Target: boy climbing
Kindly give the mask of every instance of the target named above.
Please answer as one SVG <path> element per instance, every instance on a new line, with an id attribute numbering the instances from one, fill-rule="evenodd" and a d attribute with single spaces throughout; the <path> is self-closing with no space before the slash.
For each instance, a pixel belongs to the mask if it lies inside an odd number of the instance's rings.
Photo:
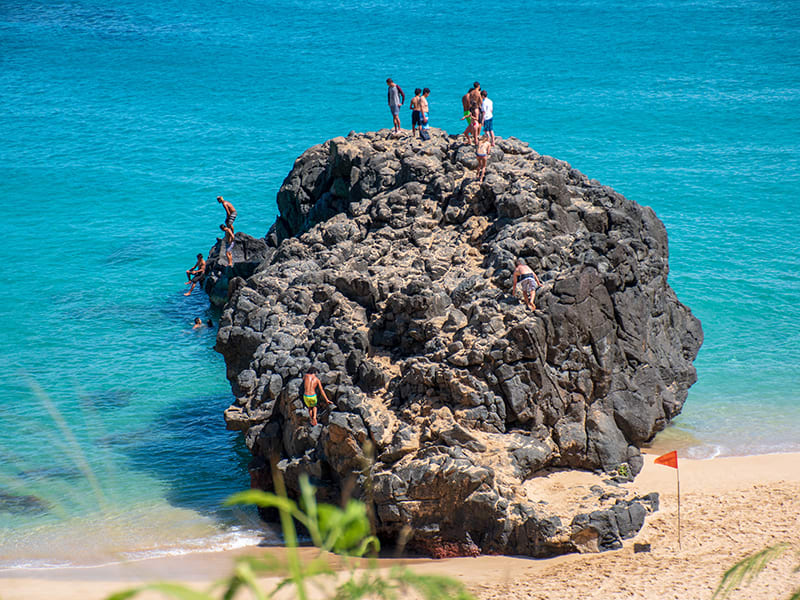
<path id="1" fill-rule="evenodd" d="M 522 290 L 525 303 L 532 311 L 536 309 L 534 302 L 536 289 L 542 285 L 538 277 L 531 268 L 527 266 L 524 259 L 520 257 L 516 262 L 516 268 L 513 274 L 513 286 L 512 295 L 515 295 L 518 281 Z"/>
<path id="2" fill-rule="evenodd" d="M 303 379 L 303 401 L 309 411 L 309 416 L 312 427 L 317 425 L 317 408 L 318 400 L 316 390 L 318 390 L 327 404 L 333 404 L 327 397 L 320 380 L 317 375 L 317 368 L 310 367 Z"/>
<path id="3" fill-rule="evenodd" d="M 226 256 L 228 261 L 228 266 L 233 266 L 232 252 L 234 247 L 235 243 L 234 233 L 232 227 L 229 227 L 224 224 L 220 224 L 220 228 L 225 234 L 223 244 L 225 247 Z"/>

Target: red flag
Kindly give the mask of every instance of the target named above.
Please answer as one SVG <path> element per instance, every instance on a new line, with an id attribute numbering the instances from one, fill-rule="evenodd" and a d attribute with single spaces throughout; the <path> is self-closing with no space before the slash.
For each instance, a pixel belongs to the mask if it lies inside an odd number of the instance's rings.
<path id="1" fill-rule="evenodd" d="M 654 464 L 658 464 L 678 469 L 677 455 L 677 451 L 671 451 L 659 457 L 654 460 Z"/>

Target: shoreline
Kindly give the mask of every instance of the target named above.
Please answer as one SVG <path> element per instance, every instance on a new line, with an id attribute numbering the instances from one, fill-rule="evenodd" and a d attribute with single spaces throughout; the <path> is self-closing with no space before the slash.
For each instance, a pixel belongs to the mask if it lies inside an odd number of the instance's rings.
<path id="1" fill-rule="evenodd" d="M 626 541 L 624 549 L 598 554 L 572 554 L 545 559 L 487 556 L 438 560 L 410 558 L 400 562 L 411 563 L 418 572 L 447 574 L 462 580 L 480 599 L 557 598 L 557 590 L 583 590 L 584 598 L 603 598 L 615 593 L 608 582 L 598 586 L 596 579 L 624 572 L 627 576 L 618 582 L 626 591 L 625 598 L 673 597 L 667 593 L 681 586 L 683 598 L 709 598 L 723 571 L 741 558 L 768 545 L 784 541 L 800 546 L 800 452 L 706 459 L 680 459 L 683 541 L 679 550 L 675 533 L 676 505 L 674 469 L 652 464 L 660 452 L 644 448 L 645 467 L 630 487 L 641 493 L 660 492 L 661 509 L 648 518 L 638 536 Z M 229 550 L 144 559 L 104 566 L 6 570 L 0 573 L 0 593 L 4 600 L 57 598 L 91 600 L 148 581 L 165 580 L 182 581 L 201 588 L 229 572 L 234 558 L 246 554 L 281 554 L 285 548 L 250 546 Z M 800 575 L 789 570 L 785 575 L 771 577 L 765 573 L 753 583 L 765 585 L 764 592 L 779 597 L 782 589 L 800 585 Z M 652 544 L 651 553 L 633 554 L 633 542 Z M 536 582 L 551 595 L 528 595 Z M 750 586 L 743 597 L 759 598 L 757 587 Z M 380 559 L 381 567 L 397 563 L 397 559 Z M 779 560 L 767 570 L 790 567 Z M 302 551 L 313 556 L 313 547 Z M 636 572 L 632 582 L 626 574 Z M 671 584 L 669 574 L 677 578 Z"/>

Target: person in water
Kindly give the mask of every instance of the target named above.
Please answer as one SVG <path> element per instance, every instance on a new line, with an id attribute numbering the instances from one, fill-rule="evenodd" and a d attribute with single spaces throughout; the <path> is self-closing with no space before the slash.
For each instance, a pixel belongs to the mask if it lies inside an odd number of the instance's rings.
<path id="1" fill-rule="evenodd" d="M 317 375 L 317 368 L 310 367 L 303 379 L 303 401 L 309 411 L 309 416 L 312 427 L 317 425 L 317 405 L 318 403 L 317 390 L 321 393 L 322 397 L 327 404 L 333 404 L 327 397 L 320 380 Z"/>
<path id="2" fill-rule="evenodd" d="M 234 229 L 233 224 L 237 216 L 237 213 L 233 205 L 229 202 L 224 200 L 222 196 L 217 196 L 217 201 L 222 205 L 226 212 L 225 226 L 229 228 L 233 231 Z"/>
<path id="3" fill-rule="evenodd" d="M 515 295 L 518 282 L 522 291 L 525 303 L 531 310 L 535 310 L 535 293 L 538 287 L 542 285 L 538 277 L 531 268 L 527 266 L 524 259 L 520 257 L 516 262 L 516 268 L 513 274 L 513 284 L 512 295 Z"/>
<path id="4" fill-rule="evenodd" d="M 226 256 L 228 261 L 228 266 L 233 266 L 232 254 L 235 243 L 234 233 L 232 228 L 225 225 L 221 223 L 220 228 L 225 234 L 224 238 L 223 243 L 225 247 Z"/>
<path id="5" fill-rule="evenodd" d="M 482 183 L 483 179 L 484 179 L 488 156 L 491 150 L 491 145 L 487 135 L 485 133 L 480 139 L 476 149 L 476 153 L 478 164 L 479 183 Z"/>
<path id="6" fill-rule="evenodd" d="M 200 329 L 206 327 L 206 323 L 205 325 L 200 317 L 196 317 L 194 320 L 194 323 L 192 328 L 193 330 Z"/>
<path id="7" fill-rule="evenodd" d="M 201 252 L 197 256 L 197 260 L 194 266 L 190 269 L 186 271 L 187 279 L 186 284 L 191 284 L 189 290 L 183 295 L 187 296 L 191 295 L 192 291 L 195 286 L 204 276 L 206 268 L 206 263 Z"/>

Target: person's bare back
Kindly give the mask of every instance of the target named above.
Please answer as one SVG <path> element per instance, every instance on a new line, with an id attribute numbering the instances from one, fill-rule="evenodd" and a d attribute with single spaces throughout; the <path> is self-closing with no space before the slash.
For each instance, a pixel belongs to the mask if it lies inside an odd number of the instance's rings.
<path id="1" fill-rule="evenodd" d="M 317 375 L 317 370 L 313 367 L 308 369 L 303 379 L 303 401 L 309 412 L 309 418 L 312 426 L 317 426 L 317 407 L 318 403 L 317 390 L 321 394 L 326 404 L 333 404 L 327 397 L 320 380 Z"/>

